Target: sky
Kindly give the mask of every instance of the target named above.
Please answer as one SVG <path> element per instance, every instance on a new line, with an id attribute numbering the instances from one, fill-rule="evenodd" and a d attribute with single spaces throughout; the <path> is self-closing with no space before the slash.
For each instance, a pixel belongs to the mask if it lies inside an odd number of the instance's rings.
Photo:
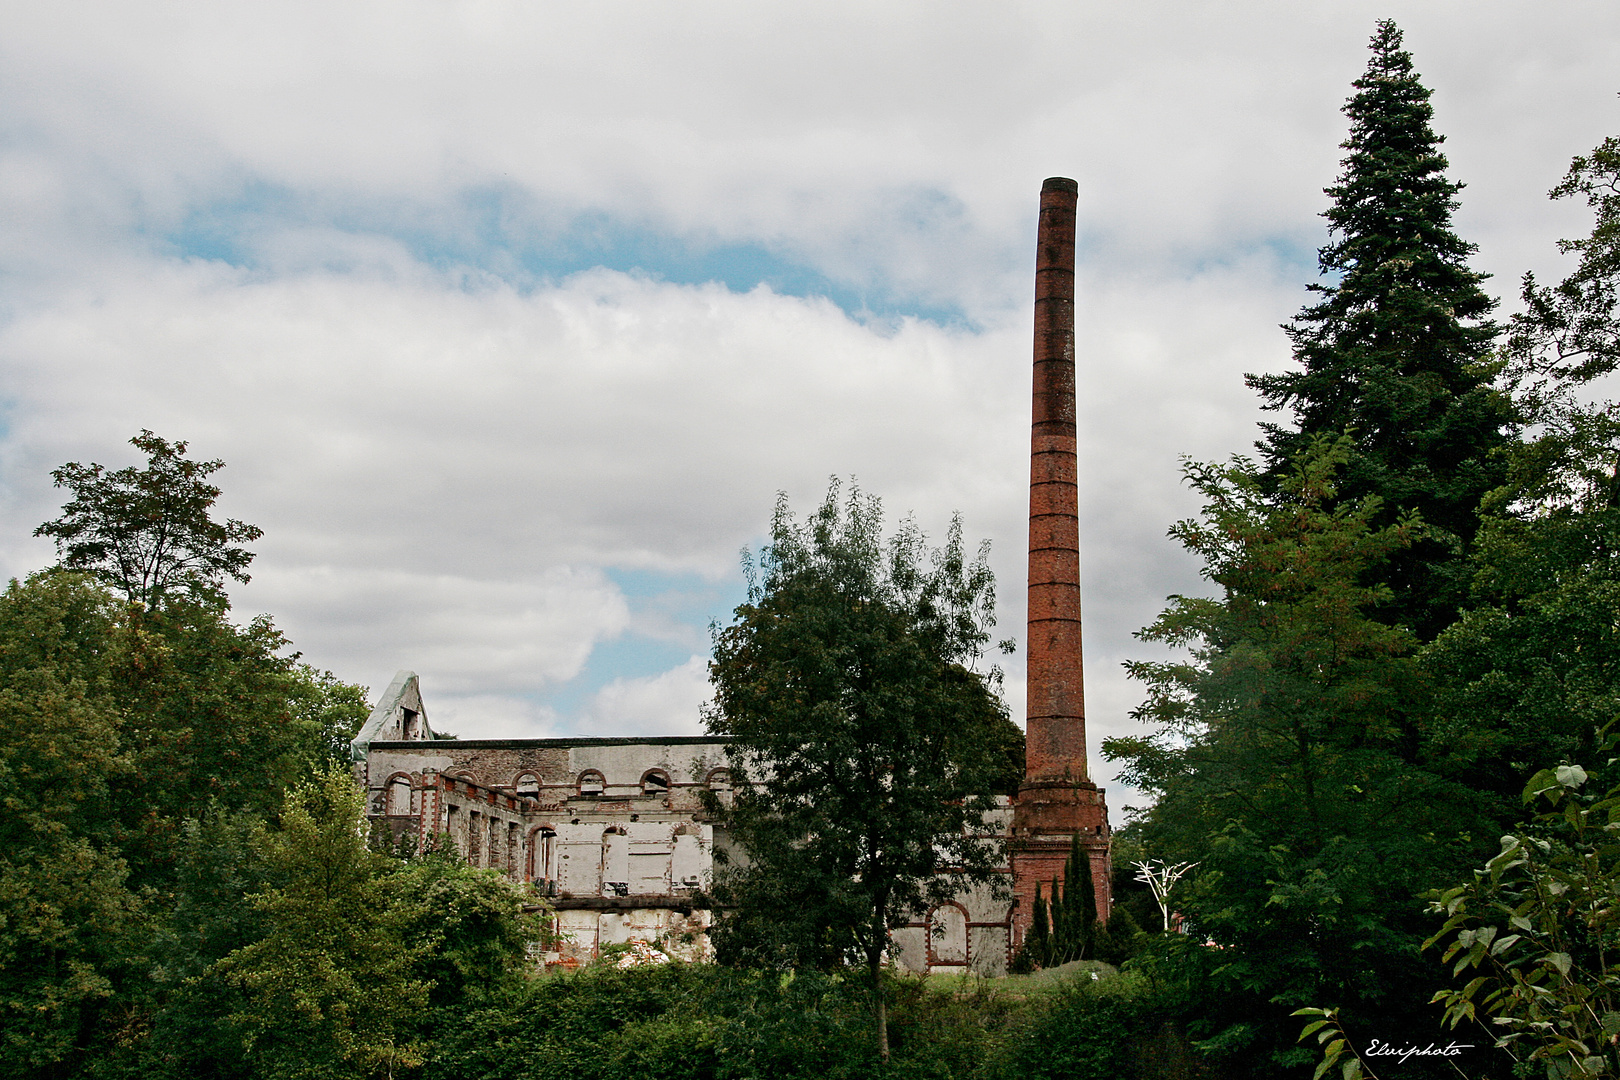
<path id="1" fill-rule="evenodd" d="M 54 561 L 51 545 L 30 535 L 65 499 L 48 474 L 64 461 L 139 464 L 128 438 L 145 428 L 223 461 L 221 512 L 264 528 L 251 583 L 231 592 L 240 618 L 268 611 L 312 664 L 380 692 L 399 668 L 418 671 L 433 725 L 469 738 L 700 733 L 710 629 L 744 598 L 739 552 L 762 542 L 778 491 L 804 514 L 839 476 L 938 538 L 958 511 L 970 541 L 989 538 L 1000 591 L 998 636 L 1023 637 L 1034 228 L 1041 180 L 1059 174 L 1079 182 L 1078 357 L 1082 554 L 1090 763 L 1118 816 L 1134 800 L 1096 746 L 1138 728 L 1123 660 L 1157 654 L 1132 636 L 1173 594 L 1208 591 L 1197 564 L 1164 534 L 1199 506 L 1181 482 L 1181 459 L 1216 460 L 1251 448 L 1260 414 L 1242 375 L 1289 365 L 1282 324 L 1306 302 L 1347 123 L 1340 111 L 1378 18 L 1395 18 L 1425 79 L 1461 196 L 1455 222 L 1509 312 L 1526 269 L 1554 279 L 1567 270 L 1554 241 L 1587 231 L 1583 207 L 1545 198 L 1572 158 L 1620 130 L 1620 7 L 1610 2 L 1167 2 L 556 3 L 543 0 L 41 4 L 4 0 L 0 19 L 0 573 L 18 577 Z M 1023 715 L 1022 653 L 1004 660 L 1012 715 Z"/>

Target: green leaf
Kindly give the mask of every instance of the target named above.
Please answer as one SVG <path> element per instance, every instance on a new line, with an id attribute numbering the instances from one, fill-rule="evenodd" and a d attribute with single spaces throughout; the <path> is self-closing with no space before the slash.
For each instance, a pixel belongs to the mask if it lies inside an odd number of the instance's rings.
<path id="1" fill-rule="evenodd" d="M 1344 1041 L 1340 1039 L 1329 1045 L 1324 1052 L 1324 1059 L 1318 1066 L 1313 1076 L 1313 1080 L 1318 1080 L 1331 1069 L 1342 1051 L 1344 1046 Z"/>
<path id="2" fill-rule="evenodd" d="M 1561 975 L 1567 978 L 1571 967 L 1572 960 L 1568 953 L 1560 952 L 1550 952 L 1543 958 L 1543 962 L 1549 964 L 1558 970 Z"/>
<path id="3" fill-rule="evenodd" d="M 1522 801 L 1527 804 L 1533 801 L 1536 795 L 1555 789 L 1559 786 L 1559 782 L 1553 770 L 1543 769 L 1535 774 L 1528 782 L 1523 790 Z"/>
<path id="4" fill-rule="evenodd" d="M 1302 1041 L 1307 1037 L 1328 1024 L 1328 1020 L 1318 1020 L 1305 1026 L 1298 1040 Z"/>
<path id="5" fill-rule="evenodd" d="M 1565 788 L 1576 789 L 1582 786 L 1588 779 L 1586 771 L 1578 765 L 1559 765 L 1554 772 L 1557 782 Z"/>

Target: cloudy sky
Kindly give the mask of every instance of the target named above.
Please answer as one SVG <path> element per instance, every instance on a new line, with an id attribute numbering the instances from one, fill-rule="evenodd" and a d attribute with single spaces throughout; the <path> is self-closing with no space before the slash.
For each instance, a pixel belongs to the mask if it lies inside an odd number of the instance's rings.
<path id="1" fill-rule="evenodd" d="M 1620 8 L 1611 2 L 875 3 L 551 3 L 544 0 L 41 4 L 7 0 L 0 25 L 0 571 L 18 576 L 53 559 L 31 532 L 62 500 L 47 472 L 66 460 L 135 463 L 127 438 L 144 427 L 226 461 L 224 512 L 264 527 L 252 584 L 234 592 L 239 613 L 272 612 L 311 662 L 378 690 L 402 667 L 420 672 L 434 724 L 468 736 L 697 732 L 708 627 L 742 599 L 738 549 L 759 543 L 777 490 L 808 510 L 837 473 L 940 535 L 953 508 L 994 545 L 1003 631 L 1022 638 L 1033 229 L 1040 180 L 1058 174 L 1079 180 L 1082 525 L 1091 742 L 1128 729 L 1137 694 L 1119 668 L 1167 593 L 1200 589 L 1196 565 L 1163 538 L 1169 522 L 1197 508 L 1179 482 L 1179 457 L 1220 458 L 1251 444 L 1257 412 L 1240 376 L 1289 362 L 1280 323 L 1303 303 L 1346 125 L 1340 110 L 1378 17 L 1396 17 L 1434 98 L 1454 177 L 1467 182 L 1456 224 L 1507 301 L 1524 269 L 1560 272 L 1553 239 L 1585 230 L 1581 208 L 1544 199 L 1571 157 L 1620 129 Z M 1007 671 L 1015 716 L 1022 713 L 1022 658 Z"/>

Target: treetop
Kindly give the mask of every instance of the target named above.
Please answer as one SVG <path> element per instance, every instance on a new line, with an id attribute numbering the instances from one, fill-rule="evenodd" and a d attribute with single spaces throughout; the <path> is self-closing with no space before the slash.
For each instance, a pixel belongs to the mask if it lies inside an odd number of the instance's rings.
<path id="1" fill-rule="evenodd" d="M 246 569 L 255 555 L 237 544 L 258 540 L 263 530 L 238 520 L 214 521 L 209 513 L 222 491 L 207 478 L 225 466 L 222 460 L 197 461 L 187 457 L 188 442 L 170 442 L 145 428 L 129 442 L 148 456 L 148 466 L 109 471 L 102 464 L 69 462 L 52 471 L 54 485 L 73 493 L 58 519 L 40 525 L 33 534 L 54 538 L 62 568 L 86 571 L 124 594 L 133 605 L 156 607 L 169 594 L 182 593 L 207 602 L 222 602 L 225 576 L 246 584 L 250 579 Z"/>

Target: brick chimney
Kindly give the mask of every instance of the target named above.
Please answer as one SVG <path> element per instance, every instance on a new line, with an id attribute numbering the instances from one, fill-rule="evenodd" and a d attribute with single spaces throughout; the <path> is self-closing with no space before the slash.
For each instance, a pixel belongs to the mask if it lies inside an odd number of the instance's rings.
<path id="1" fill-rule="evenodd" d="M 1028 581 L 1026 770 L 1013 813 L 1014 938 L 1021 941 L 1030 921 L 1035 884 L 1061 878 L 1073 836 L 1079 835 L 1090 856 L 1099 912 L 1105 919 L 1111 903 L 1108 822 L 1103 792 L 1090 781 L 1087 769 L 1082 657 L 1077 480 L 1074 297 L 1077 184 L 1070 178 L 1050 178 L 1042 186 L 1037 236 Z"/>

